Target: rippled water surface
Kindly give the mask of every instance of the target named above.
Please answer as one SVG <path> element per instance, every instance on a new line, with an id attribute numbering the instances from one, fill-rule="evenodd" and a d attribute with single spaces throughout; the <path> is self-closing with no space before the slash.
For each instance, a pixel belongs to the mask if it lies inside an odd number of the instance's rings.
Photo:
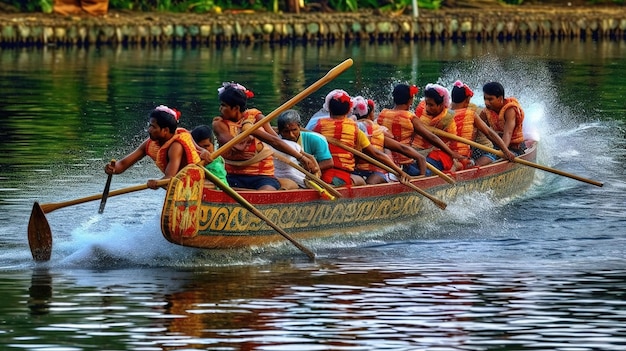
<path id="1" fill-rule="evenodd" d="M 625 45 L 621 42 L 562 42 L 540 41 L 516 43 L 445 43 L 282 46 L 99 48 L 65 48 L 1 49 L 0 54 L 0 153 L 0 345 L 7 350 L 563 350 L 626 350 L 626 237 L 625 110 Z M 518 198 L 496 199 L 489 193 L 472 193 L 449 202 L 446 210 L 380 231 L 301 242 L 318 255 L 314 263 L 288 243 L 231 252 L 208 252 L 171 245 L 160 235 L 159 218 L 164 192 L 147 190 L 108 199 L 104 214 L 97 214 L 98 202 L 69 206 L 46 214 L 55 240 L 50 262 L 34 264 L 27 244 L 26 229 L 33 201 L 52 204 L 100 193 L 105 183 L 104 164 L 133 150 L 145 137 L 145 117 L 150 109 L 161 103 L 180 108 L 185 128 L 207 122 L 217 114 L 217 89 L 223 81 L 236 80 L 255 91 L 254 105 L 267 113 L 311 84 L 346 57 L 354 58 L 354 67 L 296 106 L 306 118 L 317 110 L 329 89 L 340 88 L 375 99 L 381 107 L 389 104 L 391 87 L 397 82 L 452 84 L 458 78 L 477 88 L 490 79 L 503 81 L 509 95 L 517 95 L 526 111 L 526 134 L 540 141 L 538 163 L 605 183 L 601 188 L 538 170 L 531 188 Z M 112 190 L 140 184 L 158 175 L 158 170 L 146 160 L 113 179 Z"/>

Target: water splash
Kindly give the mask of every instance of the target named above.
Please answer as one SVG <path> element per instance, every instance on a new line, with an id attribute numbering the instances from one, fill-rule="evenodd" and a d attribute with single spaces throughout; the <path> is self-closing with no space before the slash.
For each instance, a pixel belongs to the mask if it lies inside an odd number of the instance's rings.
<path id="1" fill-rule="evenodd" d="M 519 100 L 525 112 L 524 133 L 526 137 L 541 141 L 539 151 L 538 162 L 545 165 L 563 167 L 567 170 L 571 167 L 576 171 L 583 171 L 582 176 L 589 175 L 590 167 L 579 167 L 586 163 L 594 167 L 607 167 L 612 162 L 610 157 L 605 158 L 602 156 L 611 154 L 608 140 L 614 140 L 607 122 L 600 122 L 596 120 L 599 116 L 590 113 L 580 106 L 569 106 L 564 103 L 555 82 L 559 78 L 554 76 L 548 62 L 544 62 L 535 58 L 527 59 L 522 58 L 502 59 L 487 55 L 466 62 L 454 63 L 444 69 L 438 83 L 450 87 L 455 80 L 460 79 L 471 87 L 475 93 L 472 102 L 484 107 L 482 85 L 489 81 L 499 81 L 505 88 L 505 96 L 514 96 Z M 587 119 L 581 121 L 581 116 Z"/>
<path id="2" fill-rule="evenodd" d="M 259 265 L 286 259 L 307 259 L 304 255 L 300 256 L 298 251 L 287 241 L 268 246 L 226 250 L 208 250 L 176 245 L 167 241 L 161 234 L 159 213 L 151 216 L 144 216 L 139 221 L 132 223 L 109 222 L 106 218 L 94 214 L 69 232 L 69 236 L 63 237 L 54 244 L 52 265 L 69 268 L 115 269 L 133 267 L 168 267 L 187 268 L 250 265 Z"/>

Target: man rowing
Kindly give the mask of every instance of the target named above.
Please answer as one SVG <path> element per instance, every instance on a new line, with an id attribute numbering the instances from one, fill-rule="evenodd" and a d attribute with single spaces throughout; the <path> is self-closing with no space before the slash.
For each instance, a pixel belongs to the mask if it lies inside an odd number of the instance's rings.
<path id="1" fill-rule="evenodd" d="M 175 109 L 160 105 L 150 112 L 147 131 L 150 137 L 131 153 L 122 159 L 112 164 L 108 163 L 104 169 L 106 174 L 120 174 L 146 156 L 152 157 L 157 167 L 162 171 L 164 175 L 161 179 L 169 179 L 174 176 L 184 167 L 192 163 L 197 163 L 201 160 L 191 135 L 185 128 L 178 128 L 178 125 L 181 113 Z M 147 186 L 153 190 L 158 188 L 156 179 L 151 179 L 147 181 Z"/>
<path id="2" fill-rule="evenodd" d="M 463 156 L 453 151 L 438 137 L 426 128 L 427 123 L 421 119 L 427 120 L 429 116 L 423 116 L 419 118 L 409 110 L 419 89 L 415 85 L 410 86 L 406 84 L 399 84 L 394 87 L 392 94 L 395 106 L 391 109 L 383 109 L 380 113 L 377 120 L 379 124 L 386 127 L 392 134 L 395 140 L 403 144 L 408 145 L 418 150 L 426 150 L 432 147 L 433 145 L 448 154 L 453 159 L 462 159 Z M 415 176 L 421 173 L 419 166 L 415 160 L 396 152 L 392 154 L 395 162 L 400 165 L 409 175 Z M 430 101 L 430 105 L 438 103 L 443 105 L 443 98 L 436 100 Z"/>
<path id="3" fill-rule="evenodd" d="M 268 124 L 256 129 L 247 139 L 223 153 L 226 165 L 228 183 L 233 187 L 261 190 L 279 190 L 281 185 L 274 173 L 273 154 L 271 148 L 265 146 L 263 142 L 284 153 L 294 157 L 302 164 L 304 168 L 313 173 L 318 171 L 316 162 L 311 156 L 298 152 L 280 139 Z M 223 145 L 264 117 L 260 110 L 253 108 L 247 109 L 247 98 L 254 96 L 253 92 L 238 83 L 225 83 L 218 90 L 220 105 L 220 116 L 213 118 L 213 129 L 219 144 Z"/>
<path id="4" fill-rule="evenodd" d="M 518 100 L 514 97 L 505 98 L 504 87 L 498 82 L 488 82 L 483 87 L 483 91 L 485 107 L 480 114 L 480 118 L 487 123 L 489 127 L 495 131 L 501 138 L 506 148 L 518 156 L 524 154 L 526 147 L 524 141 L 523 128 L 524 112 Z M 483 157 L 479 157 L 476 161 L 476 165 L 480 166 L 491 163 L 497 159 L 495 155 L 485 153 Z"/>
<path id="5" fill-rule="evenodd" d="M 336 90 L 329 100 L 328 106 L 330 117 L 326 118 L 320 118 L 312 129 L 317 132 L 328 138 L 332 138 L 347 146 L 358 150 L 362 150 L 368 155 L 388 166 L 401 175 L 401 181 L 406 182 L 411 178 L 395 164 L 392 159 L 372 145 L 366 135 L 358 128 L 357 123 L 348 117 L 352 110 L 352 99 L 344 90 Z M 350 152 L 336 145 L 329 145 L 333 160 L 333 168 L 325 170 L 322 174 L 322 180 L 334 186 L 341 186 L 364 185 L 366 181 L 360 176 L 353 173 L 355 169 L 355 156 Z"/>

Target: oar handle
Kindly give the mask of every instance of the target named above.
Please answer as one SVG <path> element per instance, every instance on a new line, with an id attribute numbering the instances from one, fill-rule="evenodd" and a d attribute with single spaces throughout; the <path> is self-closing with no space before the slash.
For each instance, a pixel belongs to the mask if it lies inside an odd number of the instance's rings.
<path id="1" fill-rule="evenodd" d="M 103 213 L 109 193 L 111 183 L 113 174 L 109 174 L 106 181 L 105 186 L 103 191 L 99 208 L 98 213 Z M 113 167 L 115 167 L 116 160 L 112 159 L 109 164 Z"/>
<path id="2" fill-rule="evenodd" d="M 274 157 L 278 158 L 282 162 L 287 164 L 304 174 L 311 179 L 311 181 L 324 189 L 334 197 L 330 199 L 332 200 L 342 197 L 341 193 L 340 193 L 334 188 L 332 186 L 325 182 L 314 174 L 308 171 L 301 166 L 293 162 L 288 158 L 281 155 L 277 153 L 274 153 Z"/>
<path id="3" fill-rule="evenodd" d="M 336 200 L 337 198 L 310 178 L 305 178 L 304 183 L 309 187 L 316 190 L 317 191 L 324 197 L 328 198 L 330 200 Z"/>
<path id="4" fill-rule="evenodd" d="M 72 200 L 64 202 L 44 204 L 40 205 L 44 213 L 49 213 L 55 210 L 77 204 L 98 200 L 102 198 L 102 194 L 97 194 L 86 197 Z M 148 189 L 147 184 L 143 184 L 111 191 L 108 197 L 115 196 L 137 191 Z M 157 180 L 157 186 L 164 186 L 168 184 L 170 180 L 168 179 Z"/>
<path id="5" fill-rule="evenodd" d="M 218 187 L 225 192 L 241 205 L 266 223 L 294 245 L 301 251 L 307 255 L 312 261 L 315 260 L 315 255 L 312 251 L 305 247 L 293 238 L 281 228 L 273 222 L 259 210 L 251 204 L 237 192 L 224 183 L 216 176 L 204 167 L 202 167 L 205 173 L 206 177 Z"/>
<path id="6" fill-rule="evenodd" d="M 427 162 L 426 161 L 426 165 L 429 170 L 444 180 L 448 183 L 454 185 L 456 184 L 456 180 L 455 182 L 451 177 L 444 173 L 440 170 L 431 164 Z"/>
<path id="7" fill-rule="evenodd" d="M 397 176 L 400 178 L 400 174 L 390 167 L 379 161 L 367 155 L 362 152 L 357 150 L 342 143 L 338 140 L 330 137 L 326 137 L 329 143 L 342 148 L 349 152 L 350 152 L 359 157 L 379 168 L 384 169 L 384 170 Z M 439 208 L 444 209 L 448 206 L 446 203 L 438 199 L 410 182 L 402 183 L 402 184 L 406 185 L 430 200 L 438 206 Z"/>
<path id="8" fill-rule="evenodd" d="M 600 187 L 602 187 L 603 183 L 559 170 L 516 157 L 514 162 L 563 176 L 567 177 Z M 458 141 L 482 150 L 496 155 L 503 158 L 504 154 L 501 150 L 497 150 L 487 146 L 458 136 L 454 134 L 449 133 L 437 128 L 429 127 L 430 130 L 435 134 L 439 136 Z"/>
<path id="9" fill-rule="evenodd" d="M 272 120 L 283 112 L 289 109 L 305 98 L 325 85 L 352 66 L 353 61 L 350 57 L 332 69 L 324 76 L 270 113 L 250 127 L 239 134 L 220 147 L 212 153 L 212 157 L 216 158 L 232 148 L 235 145 L 241 142 L 250 135 L 265 124 L 271 122 Z"/>

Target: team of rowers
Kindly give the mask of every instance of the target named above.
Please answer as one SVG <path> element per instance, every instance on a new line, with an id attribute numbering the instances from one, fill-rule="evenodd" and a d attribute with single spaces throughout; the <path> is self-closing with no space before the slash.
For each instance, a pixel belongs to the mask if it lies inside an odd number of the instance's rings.
<path id="1" fill-rule="evenodd" d="M 322 109 L 312 116 L 304 129 L 299 112 L 288 110 L 279 115 L 276 129 L 268 123 L 254 130 L 246 139 L 227 150 L 221 150 L 221 156 L 214 157 L 214 141 L 223 146 L 236 136 L 265 117 L 260 110 L 247 107 L 248 101 L 255 94 L 239 83 L 225 83 L 218 89 L 220 115 L 213 119 L 212 128 L 205 125 L 197 127 L 190 132 L 178 126 L 180 111 L 161 105 L 150 112 L 148 128 L 149 138 L 123 159 L 105 165 L 106 174 L 120 174 L 145 156 L 150 156 L 164 174 L 163 179 L 169 179 L 188 164 L 205 162 L 207 169 L 233 188 L 265 190 L 293 189 L 306 187 L 305 175 L 288 164 L 297 162 L 306 170 L 333 186 L 353 186 L 394 181 L 407 182 L 412 176 L 429 175 L 433 167 L 445 173 L 493 163 L 498 157 L 457 141 L 441 139 L 429 128 L 437 128 L 452 134 L 501 150 L 506 159 L 511 160 L 525 151 L 522 129 L 524 113 L 516 97 L 505 97 L 503 86 L 497 82 L 489 82 L 482 87 L 485 107 L 481 108 L 470 102 L 474 94 L 470 87 L 457 80 L 450 91 L 440 84 L 428 84 L 424 89 L 424 97 L 412 111 L 419 88 L 413 85 L 397 84 L 392 91 L 394 107 L 382 109 L 377 115 L 375 101 L 360 96 L 352 97 L 344 90 L 337 89 L 327 93 Z M 391 174 L 347 150 L 351 148 L 358 150 L 390 168 L 395 174 Z M 149 188 L 157 189 L 157 180 L 151 179 L 147 184 Z"/>

